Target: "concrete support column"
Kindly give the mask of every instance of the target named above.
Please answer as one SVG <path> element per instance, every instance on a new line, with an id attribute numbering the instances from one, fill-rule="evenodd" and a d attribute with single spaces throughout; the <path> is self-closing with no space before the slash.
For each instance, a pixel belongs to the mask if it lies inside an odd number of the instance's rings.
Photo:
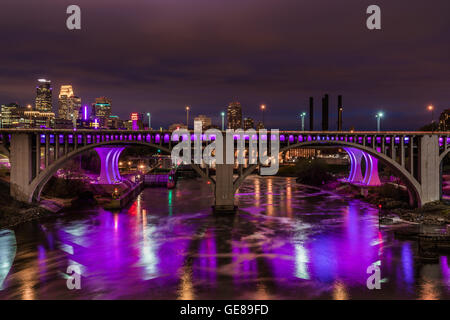
<path id="1" fill-rule="evenodd" d="M 348 178 L 347 181 L 351 183 L 362 183 L 363 179 L 361 167 L 361 160 L 363 156 L 363 152 L 361 150 L 354 148 L 349 147 L 345 147 L 344 150 L 348 153 L 350 160 L 350 173 Z"/>
<path id="2" fill-rule="evenodd" d="M 41 160 L 41 151 L 40 134 L 36 134 L 36 171 L 36 176 L 38 176 L 40 172 Z"/>
<path id="3" fill-rule="evenodd" d="M 59 157 L 59 136 L 60 136 L 59 134 L 55 134 L 55 142 L 54 157 L 55 162 Z"/>
<path id="4" fill-rule="evenodd" d="M 68 151 L 68 135 L 64 135 L 64 156 L 67 155 Z"/>
<path id="5" fill-rule="evenodd" d="M 397 157 L 396 155 L 395 138 L 395 136 L 392 136 L 391 138 L 390 145 L 391 153 L 391 157 L 395 162 Z"/>
<path id="6" fill-rule="evenodd" d="M 118 163 L 119 161 L 119 157 L 121 153 L 126 147 L 118 147 L 112 146 L 114 147 L 99 147 L 95 149 L 99 156 L 101 161 L 101 170 L 99 180 L 99 184 L 113 184 L 121 180 L 121 176 L 120 176 Z"/>
<path id="7" fill-rule="evenodd" d="M 234 213 L 237 208 L 234 203 L 234 198 L 235 190 L 234 192 L 233 169 L 233 164 L 217 164 L 216 167 L 215 199 L 215 201 L 213 208 L 215 213 Z M 224 153 L 223 151 L 224 163 L 226 158 L 226 143 L 223 143 Z"/>
<path id="8" fill-rule="evenodd" d="M 45 167 L 46 169 L 49 165 L 50 148 L 49 147 L 49 134 L 45 134 L 45 154 L 44 152 L 45 160 Z"/>
<path id="9" fill-rule="evenodd" d="M 440 188 L 441 170 L 439 152 L 439 136 L 430 136 L 426 135 L 419 138 L 419 153 L 418 176 L 421 187 L 420 201 L 420 205 L 439 200 L 441 191 Z"/>
<path id="10" fill-rule="evenodd" d="M 405 153 L 404 138 L 406 137 L 402 136 L 401 135 L 400 148 L 400 165 L 403 167 L 405 167 Z"/>
<path id="11" fill-rule="evenodd" d="M 409 165 L 410 173 L 413 177 L 414 175 L 414 137 L 410 137 L 409 144 Z"/>
<path id="12" fill-rule="evenodd" d="M 32 162 L 32 134 L 21 134 L 11 134 L 10 162 L 11 164 L 10 187 L 10 194 L 14 199 L 25 202 L 31 202 L 31 195 L 30 184 L 32 180 Z"/>
<path id="13" fill-rule="evenodd" d="M 381 185 L 380 178 L 379 180 L 378 165 L 378 159 L 375 157 L 365 152 L 363 152 L 364 159 L 366 164 L 364 180 L 363 179 L 363 184 L 367 185 L 368 186 L 377 186 Z"/>

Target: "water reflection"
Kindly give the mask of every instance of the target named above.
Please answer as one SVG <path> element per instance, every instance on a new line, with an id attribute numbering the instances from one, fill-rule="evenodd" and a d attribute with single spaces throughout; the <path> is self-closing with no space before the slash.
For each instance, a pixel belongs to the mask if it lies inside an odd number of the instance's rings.
<path id="1" fill-rule="evenodd" d="M 0 231 L 0 299 L 106 299 L 129 298 L 168 299 L 296 299 L 319 298 L 331 299 L 376 298 L 440 299 L 449 297 L 450 286 L 448 256 L 442 256 L 437 264 L 422 264 L 416 259 L 417 245 L 413 242 L 395 240 L 389 228 L 379 228 L 376 208 L 355 200 L 348 200 L 313 188 L 297 185 L 292 178 L 267 178 L 254 176 L 249 178 L 236 194 L 240 211 L 235 216 L 215 216 L 211 214 L 211 186 L 199 180 L 180 181 L 175 190 L 157 189 L 146 189 L 130 206 L 118 214 L 101 209 L 83 212 L 69 212 L 61 217 L 32 222 L 13 230 Z M 382 290 L 370 290 L 366 288 L 367 268 L 376 261 L 381 262 Z M 66 268 L 71 265 L 78 265 L 82 272 L 82 291 L 68 290 L 66 286 Z"/>

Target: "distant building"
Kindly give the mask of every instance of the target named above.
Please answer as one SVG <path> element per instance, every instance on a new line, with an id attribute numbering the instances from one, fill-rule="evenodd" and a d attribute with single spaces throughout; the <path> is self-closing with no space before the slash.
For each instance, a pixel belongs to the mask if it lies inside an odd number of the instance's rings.
<path id="1" fill-rule="evenodd" d="M 450 131 L 450 109 L 445 109 L 441 114 L 439 118 L 439 130 L 442 131 Z"/>
<path id="2" fill-rule="evenodd" d="M 180 123 L 175 123 L 169 126 L 169 131 L 173 131 L 177 129 L 187 129 L 187 128 L 186 124 Z"/>
<path id="3" fill-rule="evenodd" d="M 59 101 L 58 110 L 58 116 L 60 119 L 69 120 L 73 122 L 73 126 L 76 126 L 76 121 L 79 117 L 79 113 L 81 108 L 81 98 L 75 96 L 71 85 L 62 85 L 60 91 L 59 98 L 58 103 Z"/>
<path id="4" fill-rule="evenodd" d="M 108 118 L 107 123 L 107 127 L 110 129 L 120 129 L 124 128 L 124 126 L 123 122 L 118 116 L 112 115 Z"/>
<path id="5" fill-rule="evenodd" d="M 43 79 L 39 79 L 38 81 L 38 85 L 36 89 L 36 98 L 35 100 L 36 110 L 40 112 L 52 112 L 52 92 L 51 81 L 49 80 Z"/>
<path id="6" fill-rule="evenodd" d="M 299 158 L 306 158 L 315 157 L 318 155 L 318 151 L 316 149 L 304 148 L 295 148 L 288 150 L 285 155 L 286 159 Z"/>
<path id="7" fill-rule="evenodd" d="M 54 121 L 54 128 L 57 129 L 71 129 L 75 126 L 73 124 L 73 120 L 69 120 L 60 118 L 56 118 Z"/>
<path id="8" fill-rule="evenodd" d="M 211 118 L 210 118 L 205 115 L 200 115 L 194 118 L 194 124 L 196 121 L 200 121 L 202 124 L 202 130 L 205 130 L 210 128 L 212 124 L 212 122 Z"/>
<path id="9" fill-rule="evenodd" d="M 112 106 L 111 100 L 105 97 L 98 97 L 100 98 L 96 98 L 95 102 L 92 106 L 92 109 L 91 118 L 96 119 L 98 119 L 99 125 L 99 126 L 104 128 L 107 126 L 107 122 L 110 116 L 111 116 Z"/>
<path id="10" fill-rule="evenodd" d="M 265 129 L 264 125 L 261 121 L 259 122 L 258 122 L 256 126 L 256 130 Z"/>
<path id="11" fill-rule="evenodd" d="M 4 128 L 10 128 L 17 127 L 19 123 L 20 117 L 20 111 L 21 107 L 18 104 L 14 103 L 10 103 L 10 104 L 1 106 L 1 127 Z"/>
<path id="12" fill-rule="evenodd" d="M 231 102 L 228 107 L 227 110 L 227 125 L 228 129 L 242 129 L 242 107 L 240 103 L 236 101 L 237 102 Z"/>
<path id="13" fill-rule="evenodd" d="M 31 127 L 42 128 L 53 128 L 55 124 L 55 113 L 51 112 L 41 112 L 36 110 L 32 110 L 28 111 L 24 111 L 24 122 L 27 122 L 28 120 L 32 123 Z"/>
<path id="14" fill-rule="evenodd" d="M 252 118 L 244 118 L 243 122 L 244 130 L 253 129 L 255 128 L 254 121 Z"/>

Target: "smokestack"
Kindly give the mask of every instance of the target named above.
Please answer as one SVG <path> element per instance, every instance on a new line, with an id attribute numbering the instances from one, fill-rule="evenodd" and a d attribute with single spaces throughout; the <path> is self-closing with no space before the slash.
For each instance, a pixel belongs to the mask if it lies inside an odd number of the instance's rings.
<path id="1" fill-rule="evenodd" d="M 342 96 L 343 95 L 339 95 L 338 98 L 338 121 L 337 125 L 338 131 L 342 131 L 343 113 Z"/>
<path id="2" fill-rule="evenodd" d="M 328 105 L 329 99 L 328 94 L 324 94 L 326 95 L 322 98 L 322 131 L 328 131 L 329 127 L 328 124 Z"/>
<path id="3" fill-rule="evenodd" d="M 309 100 L 309 122 L 310 120 L 309 129 L 310 131 L 314 131 L 314 101 L 313 97 L 310 97 Z"/>

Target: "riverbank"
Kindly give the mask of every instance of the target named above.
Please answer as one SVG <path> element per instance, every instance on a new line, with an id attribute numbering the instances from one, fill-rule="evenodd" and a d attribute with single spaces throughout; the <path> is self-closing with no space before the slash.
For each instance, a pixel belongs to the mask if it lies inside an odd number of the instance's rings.
<path id="1" fill-rule="evenodd" d="M 337 181 L 332 181 L 321 186 L 322 190 L 330 191 L 342 196 L 361 200 L 372 204 L 381 208 L 381 216 L 387 216 L 394 215 L 399 217 L 403 221 L 422 224 L 426 225 L 441 226 L 450 224 L 450 205 L 442 201 L 438 201 L 426 204 L 421 208 L 411 208 L 407 201 L 407 193 L 401 188 L 386 184 L 379 187 L 373 187 L 367 188 L 367 194 L 364 196 L 361 191 L 361 187 Z"/>
<path id="2" fill-rule="evenodd" d="M 16 226 L 22 223 L 26 222 L 43 217 L 48 215 L 53 214 L 53 212 L 37 205 L 20 202 L 13 199 L 9 194 L 9 183 L 3 180 L 0 180 L 0 229 L 8 228 Z"/>

